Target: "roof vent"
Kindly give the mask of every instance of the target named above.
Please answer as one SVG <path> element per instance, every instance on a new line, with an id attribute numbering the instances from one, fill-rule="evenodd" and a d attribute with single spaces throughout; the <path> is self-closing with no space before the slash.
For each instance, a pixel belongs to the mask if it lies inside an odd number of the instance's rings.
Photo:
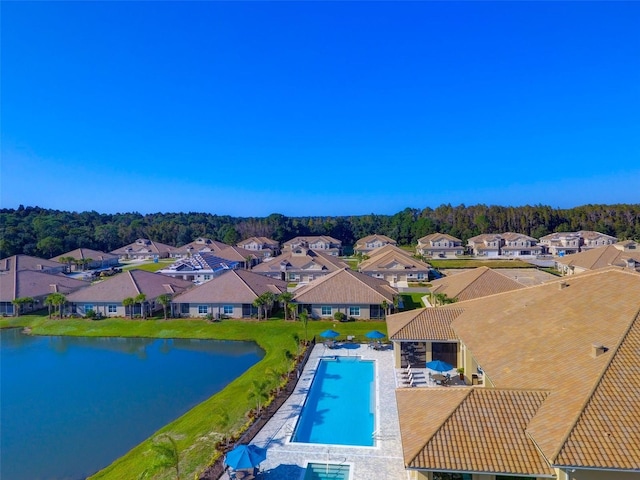
<path id="1" fill-rule="evenodd" d="M 609 349 L 601 344 L 597 344 L 595 342 L 592 346 L 591 357 L 596 358 L 607 352 Z"/>
<path id="2" fill-rule="evenodd" d="M 570 285 L 566 282 L 564 281 L 559 283 L 559 289 L 562 290 L 568 287 Z"/>

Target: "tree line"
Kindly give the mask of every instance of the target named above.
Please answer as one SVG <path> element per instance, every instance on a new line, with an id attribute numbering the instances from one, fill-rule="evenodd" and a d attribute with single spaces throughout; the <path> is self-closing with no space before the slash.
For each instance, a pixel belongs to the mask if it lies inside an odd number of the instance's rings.
<path id="1" fill-rule="evenodd" d="M 0 209 L 0 258 L 22 253 L 50 258 L 81 247 L 108 252 L 133 242 L 139 238 L 146 238 L 173 246 L 181 246 L 199 237 L 207 237 L 229 244 L 254 236 L 264 236 L 283 242 L 300 235 L 328 235 L 342 241 L 345 246 L 353 245 L 357 239 L 374 233 L 387 235 L 402 245 L 415 245 L 420 237 L 437 232 L 446 233 L 463 240 L 482 233 L 518 232 L 538 238 L 550 233 L 562 231 L 594 230 L 623 239 L 640 239 L 640 204 L 588 205 L 567 209 L 561 209 L 543 205 L 511 207 L 479 204 L 471 206 L 446 204 L 435 208 L 416 209 L 407 208 L 393 215 L 321 216 L 289 217 L 278 213 L 263 217 L 235 217 L 198 212 L 141 214 L 136 212 L 111 214 L 102 214 L 94 211 L 74 212 L 20 206 L 16 209 Z"/>

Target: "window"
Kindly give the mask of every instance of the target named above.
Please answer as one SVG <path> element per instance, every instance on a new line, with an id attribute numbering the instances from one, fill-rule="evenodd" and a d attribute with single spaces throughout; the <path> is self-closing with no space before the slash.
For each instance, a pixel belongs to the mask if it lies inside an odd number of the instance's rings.
<path id="1" fill-rule="evenodd" d="M 90 310 L 94 310 L 94 306 L 91 304 L 85 304 L 84 309 L 85 307 L 85 312 L 86 312 Z"/>
<path id="2" fill-rule="evenodd" d="M 207 281 L 211 279 L 211 275 L 209 274 L 204 274 L 204 281 Z"/>
<path id="3" fill-rule="evenodd" d="M 224 305 L 223 308 L 223 314 L 228 315 L 232 315 L 234 311 L 234 309 L 233 305 Z"/>
<path id="4" fill-rule="evenodd" d="M 199 305 L 198 308 L 198 313 L 201 314 L 207 314 L 208 312 L 208 306 L 206 305 Z"/>
<path id="5" fill-rule="evenodd" d="M 111 304 L 107 307 L 108 314 L 109 313 L 117 313 L 117 305 Z"/>
<path id="6" fill-rule="evenodd" d="M 437 472 L 433 472 L 433 480 L 472 480 L 472 474 L 460 473 Z"/>
<path id="7" fill-rule="evenodd" d="M 423 273 L 418 273 L 417 275 L 417 279 L 420 280 L 426 279 L 425 278 L 425 274 Z"/>
<path id="8" fill-rule="evenodd" d="M 360 316 L 360 307 L 349 307 L 349 316 L 352 316 L 356 317 Z"/>
<path id="9" fill-rule="evenodd" d="M 332 308 L 329 306 L 322 306 L 321 309 L 321 315 L 324 316 L 331 316 L 332 314 Z"/>

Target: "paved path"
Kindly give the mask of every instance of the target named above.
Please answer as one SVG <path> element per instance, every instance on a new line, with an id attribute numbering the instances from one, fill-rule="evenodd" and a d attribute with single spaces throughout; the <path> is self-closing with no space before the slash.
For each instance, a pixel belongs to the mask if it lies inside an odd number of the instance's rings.
<path id="1" fill-rule="evenodd" d="M 302 480 L 307 462 L 320 463 L 349 464 L 351 469 L 351 480 L 369 480 L 378 478 L 388 480 L 406 480 L 408 477 L 403 464 L 395 393 L 396 383 L 396 374 L 393 364 L 393 352 L 389 350 L 378 351 L 370 348 L 365 344 L 347 344 L 337 349 L 329 349 L 320 344 L 315 347 L 293 394 L 254 439 L 252 443 L 267 448 L 267 460 L 261 464 L 261 472 L 258 478 L 268 480 Z M 291 443 L 290 438 L 292 434 L 319 361 L 323 357 L 360 356 L 364 359 L 376 359 L 376 377 L 377 393 L 375 446 L 367 447 Z"/>

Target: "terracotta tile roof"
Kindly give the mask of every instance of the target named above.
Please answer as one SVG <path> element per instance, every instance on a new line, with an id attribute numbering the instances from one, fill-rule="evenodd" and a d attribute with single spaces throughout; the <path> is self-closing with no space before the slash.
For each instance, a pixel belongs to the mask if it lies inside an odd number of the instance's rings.
<path id="1" fill-rule="evenodd" d="M 609 469 L 640 470 L 640 314 L 635 320 L 617 348 L 610 362 L 575 424 L 555 459 L 554 464 L 570 467 L 575 466 Z"/>
<path id="2" fill-rule="evenodd" d="M 319 236 L 299 236 L 289 240 L 282 245 L 289 247 L 292 245 L 309 244 L 315 243 L 319 241 L 335 245 L 341 245 L 342 242 L 330 236 L 324 235 Z"/>
<path id="3" fill-rule="evenodd" d="M 136 296 L 143 292 L 147 297 L 148 302 L 163 294 L 174 294 L 179 293 L 194 286 L 191 282 L 143 270 L 128 270 L 71 294 L 67 298 L 69 302 L 113 302 L 120 303 L 124 298 Z"/>
<path id="4" fill-rule="evenodd" d="M 433 242 L 437 242 L 441 240 L 445 240 L 457 243 L 462 244 L 462 240 L 447 234 L 441 233 L 434 233 L 423 237 L 418 240 L 419 245 L 431 244 Z"/>
<path id="5" fill-rule="evenodd" d="M 200 238 L 181 246 L 174 249 L 174 253 L 185 254 L 195 251 L 197 252 L 202 251 L 208 251 L 216 253 L 223 249 L 230 247 L 230 245 L 209 238 L 201 237 Z"/>
<path id="6" fill-rule="evenodd" d="M 463 301 L 509 291 L 525 288 L 525 286 L 510 278 L 498 272 L 487 267 L 479 267 L 474 269 L 459 273 L 432 281 L 432 286 L 429 290 L 434 293 L 444 293 L 450 298 L 456 298 L 460 301 Z"/>
<path id="7" fill-rule="evenodd" d="M 484 371 L 486 381 L 498 388 L 535 389 L 547 389 L 552 392 L 529 425 L 528 431 L 546 457 L 552 460 L 561 449 L 590 398 L 606 367 L 640 308 L 640 275 L 619 269 L 607 269 L 584 274 L 515 291 L 454 304 L 465 311 L 452 322 L 453 329 Z M 594 358 L 592 352 L 594 342 L 610 348 L 607 352 Z M 630 395 L 640 396 L 640 390 L 634 388 L 634 384 L 626 381 L 619 386 L 626 388 Z M 640 413 L 636 410 L 634 417 L 640 419 Z M 620 402 L 613 397 L 609 401 Z M 615 435 L 627 435 L 619 431 Z"/>
<path id="8" fill-rule="evenodd" d="M 77 260 L 84 259 L 91 259 L 95 261 L 107 260 L 112 259 L 116 259 L 119 257 L 113 254 L 95 250 L 84 248 L 79 248 L 50 259 L 57 262 L 59 262 L 60 257 L 72 257 Z"/>
<path id="9" fill-rule="evenodd" d="M 382 256 L 392 252 L 403 255 L 409 259 L 413 259 L 413 253 L 405 250 L 396 246 L 391 244 L 386 245 L 378 248 L 371 251 L 367 254 L 369 258 L 367 261 L 372 260 L 378 256 Z"/>
<path id="10" fill-rule="evenodd" d="M 388 315 L 386 321 L 389 338 L 396 341 L 403 340 L 407 341 L 416 340 L 457 340 L 457 336 L 451 326 L 451 322 L 462 313 L 461 309 L 424 308 L 415 310 Z"/>
<path id="11" fill-rule="evenodd" d="M 235 246 L 229 246 L 216 252 L 216 255 L 222 258 L 229 260 L 234 260 L 240 262 L 246 262 L 248 257 L 253 260 L 253 259 L 257 259 L 255 252 L 250 250 Z"/>
<path id="12" fill-rule="evenodd" d="M 147 239 L 137 239 L 135 242 L 112 251 L 111 253 L 117 255 L 122 255 L 130 253 L 140 253 L 163 254 L 173 253 L 176 249 L 174 247 Z"/>
<path id="13" fill-rule="evenodd" d="M 258 273 L 275 273 L 285 271 L 323 270 L 329 272 L 348 267 L 346 263 L 334 256 L 324 254 L 316 250 L 306 250 L 304 255 L 295 254 L 291 251 L 286 251 L 280 255 L 258 265 L 251 270 Z"/>
<path id="14" fill-rule="evenodd" d="M 57 292 L 67 294 L 89 285 L 89 282 L 68 277 L 62 274 L 51 274 L 34 270 L 24 270 L 16 271 L 12 271 L 0 274 L 0 301 L 5 302 L 10 302 L 17 298 L 31 297 L 33 298 L 45 296 Z"/>
<path id="15" fill-rule="evenodd" d="M 260 295 L 266 292 L 271 292 L 277 295 L 287 290 L 287 282 L 271 278 L 245 270 L 229 270 L 212 280 L 174 297 L 174 303 L 196 303 L 200 302 L 207 303 L 238 303 L 251 304 Z"/>
<path id="16" fill-rule="evenodd" d="M 432 268 L 428 264 L 416 259 L 409 255 L 407 255 L 403 252 L 390 251 L 370 256 L 370 258 L 362 262 L 358 267 L 359 271 L 365 272 L 368 271 L 374 272 L 383 271 L 403 271 L 410 272 L 414 271 L 421 272 L 428 272 Z"/>
<path id="17" fill-rule="evenodd" d="M 402 389 L 396 391 L 404 449 L 405 464 L 408 468 L 519 475 L 539 475 L 552 476 L 554 472 L 526 433 L 527 424 L 533 418 L 549 393 L 544 391 L 521 391 L 478 388 L 468 389 L 445 389 L 422 388 L 418 389 Z"/>
<path id="18" fill-rule="evenodd" d="M 384 242 L 388 244 L 396 245 L 397 241 L 385 235 L 379 234 L 374 234 L 363 237 L 357 240 L 355 244 L 356 247 L 362 247 L 366 246 L 366 243 L 376 241 Z"/>
<path id="19" fill-rule="evenodd" d="M 248 244 L 255 243 L 265 246 L 264 245 L 277 248 L 279 245 L 279 243 L 272 239 L 266 237 L 260 236 L 258 237 L 254 236 L 241 241 L 237 243 L 238 248 Z"/>
<path id="20" fill-rule="evenodd" d="M 614 245 L 608 245 L 601 247 L 595 248 L 557 258 L 555 262 L 565 265 L 578 267 L 587 270 L 592 270 L 612 266 L 627 267 L 627 259 L 633 259 L 636 263 L 640 265 L 640 252 L 622 251 Z"/>
<path id="21" fill-rule="evenodd" d="M 312 304 L 322 303 L 335 304 L 380 304 L 384 301 L 391 303 L 396 292 L 386 281 L 346 269 L 342 269 L 311 282 L 307 285 L 296 290 L 294 300 L 299 303 Z"/>
<path id="22" fill-rule="evenodd" d="M 0 259 L 0 272 L 4 271 L 21 270 L 34 270 L 45 271 L 48 269 L 63 269 L 65 265 L 55 261 L 27 255 L 19 254 Z"/>

